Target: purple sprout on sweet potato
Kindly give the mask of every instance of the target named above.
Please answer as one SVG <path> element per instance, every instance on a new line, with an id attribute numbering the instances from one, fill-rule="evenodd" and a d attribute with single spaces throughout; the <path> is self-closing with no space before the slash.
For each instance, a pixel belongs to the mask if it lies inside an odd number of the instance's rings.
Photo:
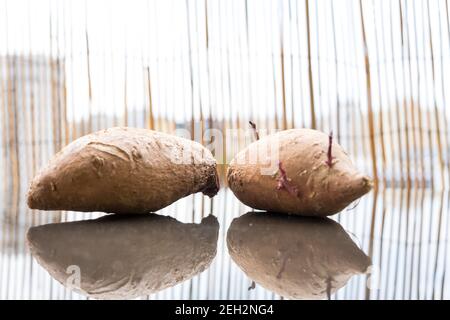
<path id="1" fill-rule="evenodd" d="M 327 160 L 324 162 L 331 168 L 333 165 L 333 161 L 334 157 L 332 155 L 332 151 L 333 135 L 333 131 L 331 131 L 329 135 L 329 142 L 327 154 Z"/>
<path id="2" fill-rule="evenodd" d="M 253 121 L 249 121 L 249 123 L 253 130 L 257 141 L 258 139 L 259 141 L 259 133 L 256 127 L 256 125 Z"/>
<path id="3" fill-rule="evenodd" d="M 279 172 L 280 176 L 279 175 L 278 181 L 277 190 L 285 189 L 286 191 L 295 196 L 298 196 L 298 189 L 290 184 L 290 180 L 287 176 L 287 174 L 282 165 L 282 162 L 279 162 L 278 165 Z"/>

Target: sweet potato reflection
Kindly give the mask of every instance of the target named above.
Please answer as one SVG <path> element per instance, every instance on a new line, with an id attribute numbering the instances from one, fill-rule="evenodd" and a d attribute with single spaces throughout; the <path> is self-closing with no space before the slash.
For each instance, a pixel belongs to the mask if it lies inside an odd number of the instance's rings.
<path id="1" fill-rule="evenodd" d="M 150 294 L 175 285 L 193 277 L 208 268 L 216 254 L 219 225 L 217 219 L 213 216 L 205 217 L 200 224 L 186 224 L 169 217 L 156 215 L 112 215 L 93 220 L 74 222 L 50 224 L 30 228 L 27 234 L 27 243 L 32 254 L 37 260 L 57 281 L 85 295 L 99 299 L 133 298 Z M 79 269 L 79 279 L 75 279 L 73 271 Z"/>
<path id="2" fill-rule="evenodd" d="M 286 216 L 274 213 L 268 214 L 264 212 L 251 212 L 233 220 L 227 234 L 227 243 L 229 252 L 234 262 L 246 273 L 249 278 L 258 284 L 286 298 L 295 299 L 322 299 L 328 297 L 340 288 L 344 286 L 353 275 L 365 273 L 371 264 L 370 258 L 355 244 L 339 224 L 328 218 L 317 218 L 293 216 Z"/>

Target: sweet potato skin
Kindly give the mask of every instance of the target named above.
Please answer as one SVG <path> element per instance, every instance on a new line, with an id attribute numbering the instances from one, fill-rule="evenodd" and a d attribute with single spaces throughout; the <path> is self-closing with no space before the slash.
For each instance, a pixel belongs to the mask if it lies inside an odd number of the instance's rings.
<path id="1" fill-rule="evenodd" d="M 109 215 L 93 220 L 49 224 L 30 228 L 27 233 L 27 245 L 32 255 L 57 281 L 84 295 L 98 299 L 130 299 L 154 293 L 187 280 L 207 269 L 216 255 L 219 224 L 214 216 L 205 217 L 200 224 L 185 224 L 165 215 Z M 79 279 L 73 279 L 74 273 L 69 272 L 71 265 L 79 268 Z"/>
<path id="2" fill-rule="evenodd" d="M 237 154 L 230 164 L 227 173 L 228 185 L 239 200 L 249 206 L 256 209 L 309 216 L 328 216 L 339 212 L 352 202 L 372 189 L 372 182 L 369 177 L 361 174 L 356 170 L 347 154 L 339 144 L 333 142 L 332 149 L 332 163 L 328 163 L 329 136 L 319 131 L 308 129 L 292 129 L 279 132 L 265 137 L 251 144 L 245 149 Z M 280 167 L 273 164 L 280 164 L 286 173 L 288 188 L 280 187 Z M 266 170 L 270 167 L 274 167 L 270 174 L 262 174 L 262 170 Z M 271 152 L 266 152 L 269 145 L 273 148 Z M 254 158 L 258 154 L 266 155 Z"/>
<path id="3" fill-rule="evenodd" d="M 62 149 L 33 180 L 30 185 L 28 195 L 28 206 L 32 209 L 50 210 L 99 211 L 110 213 L 146 213 L 156 211 L 187 195 L 201 191 L 210 196 L 214 196 L 219 189 L 216 168 L 216 161 L 208 150 L 196 142 L 159 132 L 143 129 L 117 127 L 101 131 L 79 138 Z"/>
<path id="4" fill-rule="evenodd" d="M 353 275 L 365 273 L 372 263 L 370 259 L 352 240 L 339 224 L 328 218 L 322 218 L 304 217 L 263 212 L 250 212 L 232 221 L 227 233 L 227 245 L 232 260 L 245 272 L 247 276 L 258 284 L 286 298 L 293 299 L 322 299 L 344 286 Z"/>

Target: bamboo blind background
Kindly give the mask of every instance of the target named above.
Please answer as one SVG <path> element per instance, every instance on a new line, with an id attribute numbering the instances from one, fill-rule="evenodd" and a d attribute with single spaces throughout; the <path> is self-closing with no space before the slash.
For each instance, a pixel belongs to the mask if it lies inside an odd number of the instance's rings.
<path id="1" fill-rule="evenodd" d="M 2 259 L 0 265 L 0 297 L 73 297 L 46 279 L 23 249 L 24 226 L 54 221 L 80 219 L 92 216 L 55 213 L 35 215 L 25 208 L 24 197 L 30 179 L 62 146 L 87 133 L 112 126 L 124 125 L 150 128 L 171 133 L 180 128 L 191 130 L 192 138 L 205 143 L 209 137 L 201 135 L 204 129 L 248 128 L 248 120 L 255 121 L 259 129 L 314 128 L 327 132 L 333 131 L 340 144 L 347 150 L 359 169 L 375 178 L 379 187 L 352 212 L 336 218 L 360 239 L 362 247 L 382 269 L 382 278 L 383 290 L 369 292 L 364 288 L 365 278 L 355 281 L 335 298 L 448 298 L 450 293 L 445 289 L 448 243 L 449 122 L 450 18 L 447 0 L 339 0 L 226 0 L 113 1 L 25 0 L 0 0 L 0 167 L 2 219 Z M 231 219 L 246 211 L 225 189 L 212 202 L 200 196 L 190 197 L 164 211 L 186 221 L 197 220 L 210 211 L 219 217 L 223 236 Z M 252 297 L 253 293 L 246 292 L 247 280 L 231 265 L 222 241 L 218 261 L 200 279 L 212 279 L 216 284 L 198 297 Z M 225 163 L 247 142 L 241 136 L 226 140 L 226 151 L 215 155 L 220 163 Z M 173 291 L 158 297 L 197 297 L 195 289 L 203 281 L 196 278 Z M 274 297 L 269 293 L 257 288 L 257 297 Z M 182 212 L 185 208 L 196 212 L 191 215 Z"/>
<path id="2" fill-rule="evenodd" d="M 9 1 L 1 0 L 0 5 L 1 145 L 4 188 L 10 190 L 22 186 L 51 155 L 72 140 L 91 131 L 115 125 L 147 127 L 170 132 L 179 127 L 189 128 L 203 122 L 203 128 L 247 128 L 248 119 L 257 122 L 259 128 L 311 127 L 326 131 L 333 130 L 339 141 L 350 153 L 359 167 L 389 186 L 423 186 L 441 188 L 448 186 L 449 139 L 448 126 L 449 109 L 446 105 L 450 72 L 450 27 L 447 1 L 342 1 L 338 4 L 332 1 L 204 1 Z"/>

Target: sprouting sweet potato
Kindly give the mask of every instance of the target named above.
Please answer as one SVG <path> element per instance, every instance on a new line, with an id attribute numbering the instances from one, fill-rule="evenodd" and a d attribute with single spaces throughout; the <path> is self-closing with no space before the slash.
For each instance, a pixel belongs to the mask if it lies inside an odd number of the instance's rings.
<path id="1" fill-rule="evenodd" d="M 206 270 L 216 255 L 219 226 L 217 219 L 212 215 L 202 220 L 201 224 L 185 224 L 167 216 L 139 214 L 135 215 L 108 215 L 95 220 L 50 224 L 30 228 L 27 234 L 27 244 L 33 256 L 57 281 L 75 291 L 93 298 L 104 299 L 129 299 L 154 293 L 182 282 Z"/>
<path id="2" fill-rule="evenodd" d="M 28 191 L 28 206 L 33 209 L 51 210 L 100 211 L 111 213 L 144 213 L 156 211 L 191 193 L 202 192 L 211 197 L 215 195 L 219 188 L 215 160 L 211 153 L 199 143 L 164 133 L 143 129 L 117 127 L 87 135 L 76 140 L 63 148 L 33 180 Z"/>
<path id="3" fill-rule="evenodd" d="M 230 164 L 227 172 L 228 184 L 238 199 L 252 208 L 276 212 L 288 213 L 309 216 L 326 216 L 334 214 L 342 210 L 352 202 L 366 193 L 372 188 L 372 182 L 370 178 L 359 173 L 342 147 L 334 141 L 332 135 L 328 135 L 318 131 L 309 129 L 292 129 L 275 133 L 255 141 L 242 151 L 237 154 Z"/>
<path id="4" fill-rule="evenodd" d="M 251 212 L 233 220 L 227 234 L 227 244 L 230 255 L 235 263 L 240 267 L 249 278 L 263 287 L 289 299 L 320 299 L 325 298 L 344 286 L 353 275 L 365 273 L 371 264 L 370 258 L 353 242 L 349 236 L 339 224 L 328 218 L 303 217 L 291 215 L 269 214 L 265 212 Z"/>

